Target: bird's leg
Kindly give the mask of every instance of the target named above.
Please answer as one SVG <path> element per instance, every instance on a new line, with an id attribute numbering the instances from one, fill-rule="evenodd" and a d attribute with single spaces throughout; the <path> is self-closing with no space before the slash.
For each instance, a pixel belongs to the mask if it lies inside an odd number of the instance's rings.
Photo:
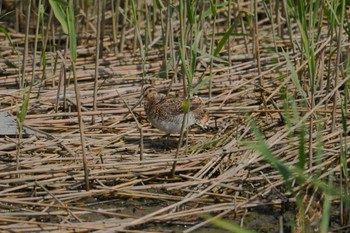
<path id="1" fill-rule="evenodd" d="M 169 143 L 170 133 L 167 133 L 167 134 L 163 136 L 163 141 L 165 137 L 165 139 L 164 146 L 167 147 L 169 146 Z"/>

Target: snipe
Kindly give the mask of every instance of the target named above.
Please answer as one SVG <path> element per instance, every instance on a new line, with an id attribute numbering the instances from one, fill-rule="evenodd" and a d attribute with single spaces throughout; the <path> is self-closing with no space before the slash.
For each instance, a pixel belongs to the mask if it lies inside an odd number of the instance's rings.
<path id="1" fill-rule="evenodd" d="M 157 92 L 153 86 L 148 86 L 143 90 L 144 104 L 144 108 L 148 119 L 152 125 L 162 131 L 166 132 L 167 135 L 174 133 L 179 133 L 181 130 L 183 119 L 184 112 L 183 111 L 183 99 L 175 97 L 168 97 L 165 95 Z M 187 127 L 197 124 L 204 128 L 205 128 L 209 119 L 208 113 L 201 99 L 197 97 L 190 98 L 190 106 L 189 110 L 188 115 Z"/>

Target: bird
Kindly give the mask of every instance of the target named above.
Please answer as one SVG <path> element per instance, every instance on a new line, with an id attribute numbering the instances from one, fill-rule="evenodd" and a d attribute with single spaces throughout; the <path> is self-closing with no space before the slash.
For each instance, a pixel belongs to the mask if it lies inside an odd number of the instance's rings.
<path id="1" fill-rule="evenodd" d="M 144 105 L 144 109 L 148 119 L 152 125 L 160 130 L 165 132 L 167 136 L 174 133 L 180 133 L 181 131 L 184 113 L 183 106 L 184 99 L 180 97 L 167 96 L 161 93 L 158 93 L 155 87 L 150 85 L 145 87 L 143 91 Z M 189 106 L 187 122 L 187 126 L 188 128 L 193 125 L 196 124 L 203 128 L 203 129 L 207 128 L 207 124 L 209 119 L 209 115 L 207 110 L 206 110 L 202 100 L 198 97 L 192 97 L 189 102 Z"/>

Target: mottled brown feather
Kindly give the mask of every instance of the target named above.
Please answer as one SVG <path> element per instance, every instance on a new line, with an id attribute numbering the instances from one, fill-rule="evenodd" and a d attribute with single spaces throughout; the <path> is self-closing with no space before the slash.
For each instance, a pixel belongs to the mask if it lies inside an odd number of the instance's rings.
<path id="1" fill-rule="evenodd" d="M 144 99 L 144 106 L 147 117 L 152 124 L 154 126 L 168 133 L 178 132 L 181 127 L 182 123 L 183 109 L 183 99 L 175 97 L 167 97 L 163 94 L 158 93 L 153 86 L 149 86 L 144 89 L 143 93 Z M 200 126 L 205 127 L 209 119 L 208 113 L 204 107 L 204 105 L 200 98 L 196 97 L 192 97 L 190 101 L 189 117 L 188 126 L 195 124 L 199 124 Z"/>

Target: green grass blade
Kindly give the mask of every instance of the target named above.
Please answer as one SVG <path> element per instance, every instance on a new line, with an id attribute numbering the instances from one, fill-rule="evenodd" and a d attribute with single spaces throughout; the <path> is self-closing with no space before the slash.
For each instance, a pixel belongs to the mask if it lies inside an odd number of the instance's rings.
<path id="1" fill-rule="evenodd" d="M 329 193 L 325 193 L 325 197 L 324 199 L 322 215 L 320 225 L 320 233 L 327 233 L 329 225 L 331 208 L 332 197 Z M 331 190 L 333 185 L 332 182 L 333 177 L 331 176 L 330 175 L 329 180 L 327 187 Z"/>
<path id="2" fill-rule="evenodd" d="M 11 38 L 9 34 L 8 33 L 7 29 L 1 26 L 0 27 L 0 32 L 4 34 L 6 38 L 9 42 L 12 47 L 15 48 L 15 47 Z"/>
<path id="3" fill-rule="evenodd" d="M 286 60 L 288 69 L 291 73 L 291 79 L 294 85 L 298 91 L 300 95 L 306 99 L 307 99 L 307 96 L 300 83 L 298 75 L 287 53 L 283 50 L 283 54 Z"/>
<path id="4" fill-rule="evenodd" d="M 74 9 L 73 0 L 69 0 L 69 4 L 67 10 L 67 17 L 68 27 L 70 47 L 70 56 L 72 61 L 75 61 L 77 57 L 77 46 L 76 33 L 75 20 Z"/>
<path id="5" fill-rule="evenodd" d="M 49 2 L 51 6 L 55 16 L 60 23 L 65 34 L 68 34 L 69 30 L 68 29 L 68 23 L 65 8 L 66 10 L 67 5 L 67 1 L 65 0 L 49 0 Z"/>
<path id="6" fill-rule="evenodd" d="M 191 24 L 189 25 L 194 25 L 195 23 L 195 4 L 192 4 L 191 0 L 186 0 L 187 15 L 188 21 Z"/>
<path id="7" fill-rule="evenodd" d="M 191 95 L 192 95 L 202 87 L 208 83 L 211 79 L 215 77 L 213 73 L 212 75 L 204 77 L 200 82 L 196 84 L 196 85 L 191 91 Z"/>
<path id="8" fill-rule="evenodd" d="M 17 118 L 19 122 L 19 123 L 23 124 L 24 121 L 28 110 L 29 103 L 29 99 L 30 93 L 25 93 L 27 94 L 24 94 L 23 102 L 22 104 L 21 111 L 20 111 L 18 116 L 17 117 Z"/>
<path id="9" fill-rule="evenodd" d="M 305 147 L 306 143 L 305 136 L 305 128 L 303 125 L 300 129 L 299 139 L 300 137 L 299 146 L 299 155 L 298 153 L 299 158 L 298 167 L 303 170 L 304 169 L 305 169 L 306 158 Z"/>
<path id="10" fill-rule="evenodd" d="M 254 231 L 252 231 L 245 229 L 241 227 L 235 223 L 226 221 L 227 220 L 217 219 L 212 219 L 211 216 L 205 216 L 206 219 L 209 220 L 215 225 L 230 232 L 239 233 L 254 233 Z"/>
<path id="11" fill-rule="evenodd" d="M 342 167 L 343 173 L 345 178 L 348 179 L 348 173 L 347 154 L 348 149 L 347 146 L 347 137 L 346 135 L 344 139 L 345 143 L 340 143 L 342 144 L 340 154 L 340 163 Z M 343 132 L 347 133 L 348 131 L 347 123 L 348 123 L 347 119 L 348 105 L 347 107 L 348 99 L 348 89 L 349 88 L 345 87 L 343 105 L 342 103 L 341 111 L 341 115 Z"/>
<path id="12" fill-rule="evenodd" d="M 273 155 L 270 150 L 264 139 L 262 134 L 257 127 L 253 121 L 251 121 L 250 126 L 257 140 L 248 142 L 248 141 L 242 143 L 244 144 L 250 148 L 256 151 L 260 152 L 260 154 L 264 156 L 264 157 L 283 177 L 285 181 L 288 184 L 289 180 L 289 179 L 292 175 L 292 171 L 284 164 L 281 161 L 281 160 Z M 288 186 L 289 189 L 289 185 L 286 186 Z"/>
<path id="13" fill-rule="evenodd" d="M 180 56 L 181 64 L 182 68 L 185 72 L 186 74 L 186 78 L 188 79 L 192 79 L 191 76 L 192 78 L 192 73 L 187 64 L 187 63 L 184 52 L 184 48 L 181 48 L 182 46 L 180 45 L 180 50 L 179 48 Z"/>
<path id="14" fill-rule="evenodd" d="M 214 51 L 214 56 L 217 56 L 219 54 L 226 43 L 231 35 L 235 27 L 235 24 L 232 24 L 231 26 L 226 32 L 223 36 L 218 43 L 218 44 Z"/>
<path id="15" fill-rule="evenodd" d="M 211 4 L 211 7 L 209 9 L 204 11 L 201 16 L 203 18 L 201 19 L 209 17 L 214 16 L 214 13 L 216 13 L 218 9 L 221 9 L 228 6 L 228 2 L 225 1 L 225 2 L 212 6 Z M 214 9 L 215 7 L 215 12 L 213 11 Z M 211 3 L 212 5 L 212 0 Z"/>
<path id="16" fill-rule="evenodd" d="M 134 1 L 131 1 L 132 9 L 133 22 L 135 26 L 136 34 L 139 45 L 141 57 L 144 62 L 145 58 L 145 51 L 142 40 L 141 35 L 139 31 L 139 27 L 138 23 L 137 18 L 136 6 Z"/>
<path id="17" fill-rule="evenodd" d="M 196 70 L 197 60 L 197 55 L 199 43 L 200 39 L 202 34 L 199 32 L 198 27 L 195 27 L 195 36 L 193 44 L 191 46 L 191 73 L 194 74 Z M 188 82 L 189 86 L 192 86 L 192 79 L 189 79 Z"/>
<path id="18" fill-rule="evenodd" d="M 9 68 L 18 68 L 17 65 L 9 60 L 4 60 L 5 65 Z M 4 57 L 2 56 L 0 56 L 0 59 L 4 59 Z"/>
<path id="19" fill-rule="evenodd" d="M 211 0 L 210 1 L 210 6 L 211 14 L 215 17 L 216 16 L 217 8 L 216 4 L 213 4 L 215 3 Z"/>

